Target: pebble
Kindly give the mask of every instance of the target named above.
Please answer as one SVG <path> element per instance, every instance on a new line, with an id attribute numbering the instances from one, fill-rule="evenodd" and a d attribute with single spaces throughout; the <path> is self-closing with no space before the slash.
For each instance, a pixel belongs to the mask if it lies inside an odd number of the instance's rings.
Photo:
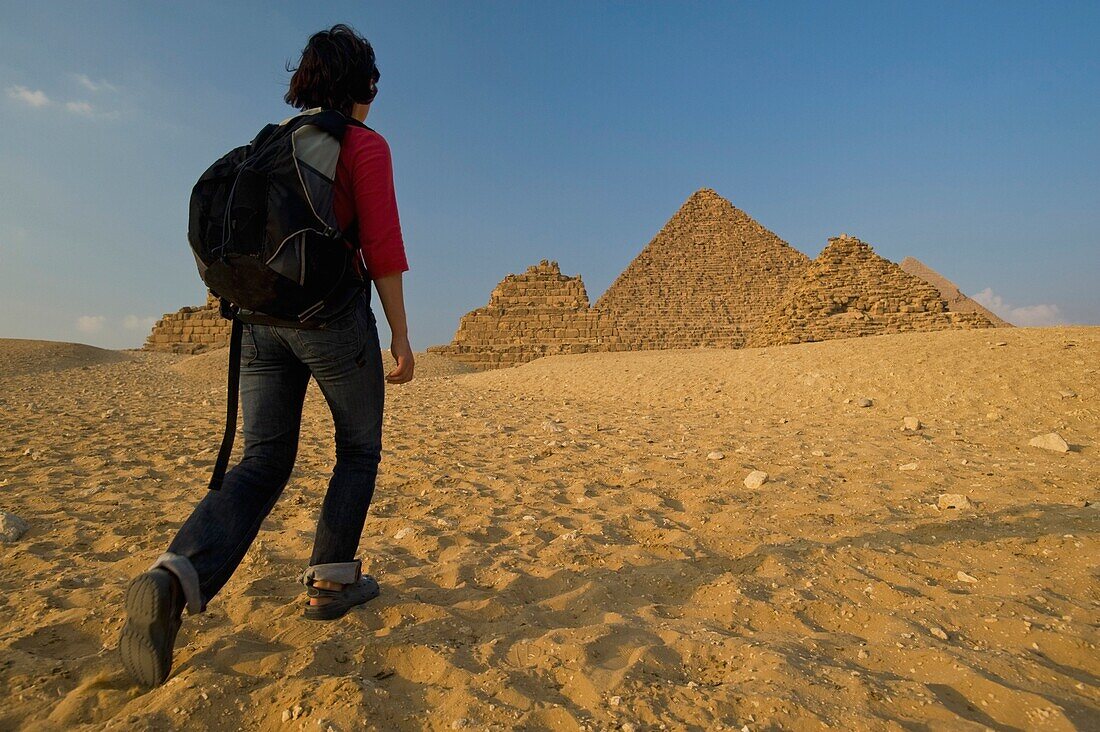
<path id="1" fill-rule="evenodd" d="M 636 725 L 630 722 L 626 722 L 622 724 L 620 729 L 624 732 L 636 732 Z"/>
<path id="2" fill-rule="evenodd" d="M 181 456 L 175 461 L 178 466 L 186 466 L 190 464 L 191 458 L 187 456 Z"/>
<path id="3" fill-rule="evenodd" d="M 970 509 L 974 508 L 973 504 L 966 495 L 960 494 L 941 494 L 937 499 L 937 506 L 941 509 L 954 509 L 959 510 Z"/>
<path id="4" fill-rule="evenodd" d="M 713 451 L 708 453 L 707 460 L 722 460 L 725 456 L 723 452 L 717 451 Z"/>
<path id="5" fill-rule="evenodd" d="M 1031 446 L 1057 452 L 1065 453 L 1069 451 L 1069 446 L 1061 436 L 1053 432 L 1030 439 L 1028 444 Z"/>
<path id="6" fill-rule="evenodd" d="M 911 431 L 913 432 L 921 430 L 923 426 L 918 418 L 910 416 L 906 416 L 903 420 L 903 429 L 906 431 Z"/>
<path id="7" fill-rule="evenodd" d="M 862 408 L 867 408 L 872 407 L 874 403 L 872 399 L 867 398 L 863 398 L 858 400 L 857 405 Z"/>
<path id="8" fill-rule="evenodd" d="M 957 579 L 962 582 L 970 583 L 974 583 L 978 582 L 978 579 L 967 573 L 962 571 L 957 571 Z"/>
<path id="9" fill-rule="evenodd" d="M 938 627 L 934 626 L 929 629 L 930 634 L 937 638 L 941 640 L 947 641 L 949 638 L 948 634 L 942 629 Z"/>
<path id="10" fill-rule="evenodd" d="M 401 540 L 413 534 L 414 533 L 414 529 L 410 527 L 406 527 L 397 531 L 394 535 L 394 540 Z"/>
<path id="11" fill-rule="evenodd" d="M 13 543 L 23 537 L 29 529 L 28 524 L 22 519 L 14 514 L 9 513 L 4 511 L 0 511 L 0 542 L 7 543 Z"/>
<path id="12" fill-rule="evenodd" d="M 1075 398 L 1077 395 L 1075 391 L 1068 389 L 1064 389 L 1059 392 L 1061 398 L 1064 399 Z"/>
<path id="13" fill-rule="evenodd" d="M 748 474 L 744 480 L 744 485 L 748 488 L 753 489 L 758 488 L 767 482 L 769 477 L 767 473 L 763 471 L 755 470 Z"/>
<path id="14" fill-rule="evenodd" d="M 918 467 L 918 463 L 913 462 L 911 463 L 904 464 L 897 468 L 901 471 L 915 471 Z"/>
<path id="15" fill-rule="evenodd" d="M 559 433 L 564 431 L 564 427 L 550 420 L 547 420 L 542 423 L 542 430 L 552 433 Z"/>
<path id="16" fill-rule="evenodd" d="M 619 706 L 622 700 L 621 696 L 616 695 L 609 698 L 609 704 L 612 706 Z"/>

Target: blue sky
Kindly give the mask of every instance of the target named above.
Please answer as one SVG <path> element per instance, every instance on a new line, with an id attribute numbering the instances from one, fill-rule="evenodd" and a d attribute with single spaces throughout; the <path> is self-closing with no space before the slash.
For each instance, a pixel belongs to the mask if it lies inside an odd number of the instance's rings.
<path id="1" fill-rule="evenodd" d="M 383 76 L 369 122 L 390 141 L 410 266 L 406 286 L 413 348 L 449 341 L 461 314 L 484 303 L 498 280 L 544 258 L 557 259 L 567 274 L 581 273 L 594 301 L 693 190 L 710 186 L 811 257 L 840 231 L 861 237 L 893 261 L 913 254 L 1013 320 L 1039 323 L 1100 323 L 1100 43 L 1100 4 L 988 2 L 744 3 L 457 2 L 329 3 L 2 3 L 0 33 L 0 336 L 69 340 L 110 347 L 138 347 L 154 317 L 204 298 L 185 237 L 189 189 L 209 162 L 289 111 L 281 100 L 289 75 L 284 70 L 311 32 L 339 21 L 353 24 L 374 43 Z"/>

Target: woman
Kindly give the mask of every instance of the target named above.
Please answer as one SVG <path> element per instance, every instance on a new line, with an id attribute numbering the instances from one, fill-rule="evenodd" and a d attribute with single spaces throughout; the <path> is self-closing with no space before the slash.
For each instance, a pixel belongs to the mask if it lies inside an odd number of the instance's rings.
<path id="1" fill-rule="evenodd" d="M 402 288 L 402 273 L 408 269 L 395 199 L 390 154 L 385 140 L 373 130 L 351 123 L 342 142 L 335 181 L 335 212 L 342 231 L 357 230 L 361 274 L 374 283 L 392 332 L 391 351 L 397 366 L 384 377 L 375 319 L 369 305 L 369 288 L 323 329 L 309 330 L 270 325 L 246 325 L 242 344 L 240 389 L 245 446 L 242 461 L 226 474 L 222 489 L 208 492 L 155 565 L 132 581 L 126 596 L 127 621 L 119 643 L 123 664 L 136 680 L 150 686 L 163 683 L 171 670 L 172 652 L 184 605 L 190 613 L 201 612 L 234 572 L 288 480 L 296 457 L 303 402 L 309 378 L 315 378 L 333 414 L 337 458 L 319 518 L 310 564 L 303 577 L 309 599 L 302 611 L 308 619 L 334 619 L 378 595 L 377 582 L 362 573 L 356 554 L 380 461 L 384 381 L 397 385 L 413 379 L 414 361 L 408 338 Z M 348 26 L 338 25 L 310 37 L 284 99 L 294 107 L 335 109 L 363 122 L 376 95 L 379 76 L 372 46 Z"/>

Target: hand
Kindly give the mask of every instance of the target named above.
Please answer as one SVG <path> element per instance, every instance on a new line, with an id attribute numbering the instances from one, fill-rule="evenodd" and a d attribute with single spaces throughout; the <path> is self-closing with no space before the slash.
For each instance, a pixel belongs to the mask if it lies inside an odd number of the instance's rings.
<path id="1" fill-rule="evenodd" d="M 387 383 L 396 384 L 407 383 L 413 379 L 414 373 L 414 358 L 411 346 L 407 336 L 394 336 L 391 342 L 390 353 L 397 363 L 396 367 L 385 376 Z"/>

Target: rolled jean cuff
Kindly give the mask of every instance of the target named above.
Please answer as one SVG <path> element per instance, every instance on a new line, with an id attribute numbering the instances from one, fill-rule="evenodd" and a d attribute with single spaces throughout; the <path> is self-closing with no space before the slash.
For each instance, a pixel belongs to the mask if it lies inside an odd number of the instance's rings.
<path id="1" fill-rule="evenodd" d="M 361 576 L 361 559 L 350 562 L 320 564 L 309 566 L 303 574 L 301 580 L 304 584 L 309 585 L 311 580 L 319 580 L 348 585 L 353 584 L 358 581 Z"/>
<path id="2" fill-rule="evenodd" d="M 159 557 L 149 569 L 161 568 L 170 572 L 178 579 L 186 601 L 186 606 L 189 614 L 197 614 L 203 612 L 205 605 L 203 601 L 198 575 L 193 565 L 187 557 L 169 552 L 166 552 Z"/>

